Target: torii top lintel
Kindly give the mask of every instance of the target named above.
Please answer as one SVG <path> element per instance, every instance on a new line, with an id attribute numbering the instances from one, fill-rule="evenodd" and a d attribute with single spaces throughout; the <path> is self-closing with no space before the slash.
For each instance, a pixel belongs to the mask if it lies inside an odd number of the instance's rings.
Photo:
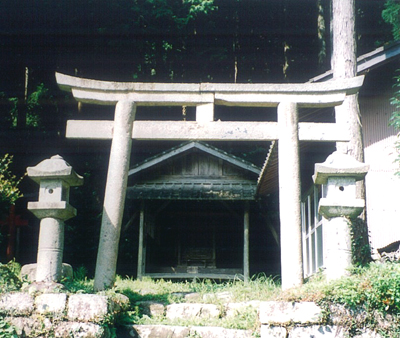
<path id="1" fill-rule="evenodd" d="M 148 83 L 100 81 L 75 77 L 56 72 L 56 79 L 59 86 L 62 90 L 71 91 L 76 100 L 82 102 L 106 105 L 113 105 L 122 100 L 134 101 L 139 106 L 146 106 L 157 105 L 161 106 L 180 105 L 195 106 L 210 103 L 219 105 L 236 106 L 275 107 L 281 102 L 294 102 L 303 107 L 319 107 L 340 105 L 343 101 L 345 96 L 357 93 L 363 82 L 364 77 L 360 76 L 348 79 L 342 79 L 320 83 L 268 84 L 196 83 Z"/>

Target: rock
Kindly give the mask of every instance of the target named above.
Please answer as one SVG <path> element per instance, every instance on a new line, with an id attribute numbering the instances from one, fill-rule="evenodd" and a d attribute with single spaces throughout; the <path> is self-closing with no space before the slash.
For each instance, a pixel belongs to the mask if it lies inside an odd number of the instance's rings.
<path id="1" fill-rule="evenodd" d="M 46 337 L 50 336 L 49 332 L 50 333 L 52 329 L 52 324 L 49 318 L 46 318 L 33 316 L 31 317 L 6 317 L 4 320 L 15 327 L 18 337 L 37 337 L 41 336 Z"/>
<path id="2" fill-rule="evenodd" d="M 322 318 L 322 312 L 321 308 L 312 302 L 303 302 L 299 303 L 285 302 L 270 301 L 266 302 L 260 302 L 260 320 L 262 324 L 279 324 L 286 325 L 292 323 L 299 323 L 303 324 L 312 323 L 319 323 Z"/>
<path id="3" fill-rule="evenodd" d="M 240 312 L 244 312 L 247 308 L 251 307 L 255 309 L 259 309 L 260 305 L 260 301 L 247 301 L 249 302 L 231 303 L 227 304 L 225 308 L 226 313 L 225 314 L 226 317 L 232 317 L 237 316 Z"/>
<path id="4" fill-rule="evenodd" d="M 219 327 L 192 327 L 191 326 L 190 331 L 191 336 L 196 337 L 196 335 L 202 338 L 219 338 L 223 337 L 236 338 L 249 338 L 253 337 L 252 332 L 253 331 L 247 330 L 241 330 L 227 329 Z"/>
<path id="5" fill-rule="evenodd" d="M 141 310 L 142 314 L 152 317 L 163 316 L 165 311 L 165 308 L 163 304 L 158 302 L 150 301 L 141 301 L 136 303 L 136 305 L 138 305 Z"/>
<path id="6" fill-rule="evenodd" d="M 109 300 L 111 303 L 112 310 L 115 312 L 121 312 L 126 311 L 129 309 L 130 303 L 129 298 L 126 296 L 122 294 L 116 293 L 118 294 L 113 294 Z"/>
<path id="7" fill-rule="evenodd" d="M 198 317 L 196 318 L 216 318 L 220 317 L 220 312 L 219 308 L 215 305 L 211 304 L 198 304 L 183 303 L 179 304 L 172 304 L 167 306 L 166 313 L 166 317 L 169 319 L 185 318 L 186 319 Z"/>
<path id="8" fill-rule="evenodd" d="M 59 317 L 63 315 L 66 307 L 67 295 L 63 293 L 57 294 L 41 294 L 35 298 L 35 303 L 37 312 L 41 314 L 49 314 L 53 316 L 57 316 Z"/>
<path id="9" fill-rule="evenodd" d="M 201 299 L 201 295 L 198 293 L 193 292 L 186 294 L 184 298 L 185 298 L 185 301 L 192 302 L 197 302 Z"/>
<path id="10" fill-rule="evenodd" d="M 62 284 L 54 282 L 34 282 L 31 284 L 29 284 L 22 288 L 22 291 L 27 292 L 31 295 L 35 296 L 42 293 L 59 293 L 65 291 L 66 287 Z"/>
<path id="11" fill-rule="evenodd" d="M 21 267 L 20 277 L 23 281 L 25 279 L 33 283 L 36 279 L 36 275 L 37 265 L 38 264 L 34 263 L 32 264 L 28 264 Z M 61 274 L 63 278 L 72 279 L 73 277 L 73 269 L 71 265 L 66 263 L 62 263 L 62 269 Z"/>
<path id="12" fill-rule="evenodd" d="M 227 292 L 212 293 L 206 294 L 203 296 L 203 300 L 206 301 L 212 300 L 215 299 L 220 300 L 227 303 L 228 302 L 229 302 L 233 299 L 233 295 L 231 292 L 225 291 Z"/>
<path id="13" fill-rule="evenodd" d="M 0 313 L 13 316 L 29 316 L 33 312 L 34 308 L 34 300 L 32 296 L 26 293 L 22 293 L 18 292 L 19 293 L 9 293 L 0 295 Z"/>
<path id="14" fill-rule="evenodd" d="M 185 327 L 172 326 L 162 325 L 132 325 L 130 331 L 130 336 L 136 338 L 167 338 L 165 337 L 172 338 L 185 338 L 189 336 L 190 332 L 189 328 Z"/>
<path id="15" fill-rule="evenodd" d="M 92 322 L 97 323 L 101 322 L 106 319 L 108 312 L 109 308 L 108 303 L 108 299 L 106 296 L 91 294 L 74 294 L 69 297 L 68 303 L 67 316 L 69 320 L 73 321 Z"/>
<path id="16" fill-rule="evenodd" d="M 375 332 L 369 329 L 365 329 L 364 331 L 363 329 L 363 333 L 356 335 L 352 338 L 383 338 L 383 336 L 378 333 Z"/>
<path id="17" fill-rule="evenodd" d="M 287 332 L 286 328 L 282 327 L 272 327 L 268 325 L 262 325 L 261 328 L 261 338 L 286 338 L 287 336 Z"/>
<path id="18" fill-rule="evenodd" d="M 134 325 L 130 327 L 130 337 L 141 338 L 184 338 L 189 337 L 216 338 L 226 337 L 233 338 L 252 338 L 252 332 L 248 330 L 239 330 L 227 329 L 219 327 L 182 327 L 162 325 Z"/>
<path id="19" fill-rule="evenodd" d="M 109 330 L 105 327 L 96 324 L 90 323 L 68 322 L 60 322 L 55 326 L 54 331 L 54 337 L 67 338 L 106 338 L 111 337 Z"/>
<path id="20" fill-rule="evenodd" d="M 339 327 L 333 326 L 310 326 L 306 327 L 296 327 L 292 329 L 289 333 L 289 338 L 344 338 L 345 336 L 343 331 Z"/>

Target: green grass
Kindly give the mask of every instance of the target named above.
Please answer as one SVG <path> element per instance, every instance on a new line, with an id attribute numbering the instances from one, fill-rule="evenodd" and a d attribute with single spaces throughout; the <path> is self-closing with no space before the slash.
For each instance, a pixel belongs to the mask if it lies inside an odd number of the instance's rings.
<path id="1" fill-rule="evenodd" d="M 187 326 L 200 325 L 215 325 L 228 328 L 253 329 L 258 325 L 257 312 L 250 307 L 233 318 L 221 318 L 213 320 L 203 320 L 197 319 L 168 321 L 165 317 L 151 318 L 143 314 L 137 302 L 149 300 L 162 303 L 166 305 L 186 301 L 181 294 L 192 293 L 198 294 L 192 302 L 210 303 L 221 307 L 225 302 L 242 302 L 254 300 L 265 301 L 271 300 L 294 301 L 313 301 L 321 305 L 328 314 L 332 304 L 338 304 L 347 312 L 343 314 L 348 317 L 350 313 L 356 313 L 361 309 L 367 312 L 367 316 L 351 316 L 344 321 L 343 325 L 350 327 L 370 327 L 377 330 L 383 335 L 389 337 L 396 337 L 395 332 L 400 338 L 400 329 L 397 324 L 400 318 L 400 263 L 371 263 L 365 267 L 355 268 L 351 271 L 349 276 L 330 282 L 326 281 L 322 273 L 317 274 L 300 287 L 282 291 L 278 282 L 273 278 L 262 275 L 258 275 L 246 283 L 239 279 L 221 283 L 210 280 L 201 280 L 177 282 L 165 280 L 154 280 L 147 278 L 140 280 L 118 277 L 113 288 L 104 293 L 111 295 L 117 293 L 126 295 L 130 300 L 131 306 L 128 312 L 121 319 L 121 323 L 183 325 Z M 74 280 L 63 282 L 70 293 L 93 293 L 93 280 L 85 278 L 85 269 L 80 268 L 76 271 Z M 1 288 L 2 292 L 16 291 L 21 284 L 14 274 L 19 271 L 13 264 L 0 268 Z M 390 323 L 385 326 L 381 324 L 385 318 Z"/>
<path id="2" fill-rule="evenodd" d="M 400 263 L 370 263 L 367 267 L 354 268 L 348 277 L 344 277 L 335 281 L 327 282 L 322 274 L 315 275 L 301 287 L 282 291 L 279 284 L 273 279 L 262 275 L 254 278 L 247 283 L 239 280 L 222 283 L 216 283 L 210 280 L 191 282 L 176 282 L 146 279 L 142 281 L 118 278 L 114 290 L 128 296 L 133 304 L 142 300 L 151 300 L 168 304 L 183 301 L 173 294 L 177 292 L 194 292 L 199 294 L 195 302 L 211 303 L 221 306 L 225 301 L 219 296 L 226 294 L 230 296 L 229 302 L 240 302 L 254 300 L 266 301 L 270 300 L 295 301 L 314 301 L 323 307 L 324 311 L 328 314 L 332 303 L 343 307 L 343 318 L 341 324 L 351 330 L 362 327 L 368 327 L 378 331 L 385 337 L 400 337 L 400 329 L 398 325 L 400 315 Z M 139 307 L 133 307 L 124 319 L 127 322 L 133 322 L 139 324 L 159 324 L 191 326 L 196 325 L 214 325 L 227 328 L 246 329 L 255 329 L 258 324 L 257 312 L 253 309 L 249 308 L 233 318 L 223 318 L 203 321 L 199 319 L 169 321 L 163 317 L 151 318 L 141 314 Z M 366 316 L 348 315 L 356 313 L 361 309 L 367 312 Z M 382 323 L 386 320 L 386 324 Z"/>

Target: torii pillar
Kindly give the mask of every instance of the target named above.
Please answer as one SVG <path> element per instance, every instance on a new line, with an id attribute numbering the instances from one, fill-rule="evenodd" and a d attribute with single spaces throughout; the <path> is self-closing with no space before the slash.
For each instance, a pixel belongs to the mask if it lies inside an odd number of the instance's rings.
<path id="1" fill-rule="evenodd" d="M 280 226 L 281 260 L 281 270 L 282 288 L 287 289 L 302 284 L 303 276 L 303 270 L 301 230 L 300 223 L 301 225 L 301 189 L 300 170 L 298 108 L 296 103 L 290 102 L 281 102 L 278 106 L 278 127 L 279 131 L 278 152 L 279 194 Z"/>
<path id="2" fill-rule="evenodd" d="M 103 209 L 101 229 L 95 274 L 94 286 L 95 290 L 102 290 L 114 284 L 118 254 L 118 249 L 120 237 L 120 232 L 126 195 L 128 172 L 129 168 L 132 142 L 132 135 L 133 123 L 136 112 L 136 104 L 132 101 L 119 101 L 116 105 L 115 111 L 113 136 L 112 141 Z"/>
<path id="3" fill-rule="evenodd" d="M 66 135 L 70 138 L 112 139 L 112 143 L 104 204 L 101 234 L 95 276 L 95 290 L 102 290 L 112 286 L 115 278 L 120 231 L 125 198 L 132 138 L 143 140 L 252 141 L 269 141 L 278 140 L 279 148 L 279 180 L 281 235 L 281 251 L 282 287 L 285 289 L 303 284 L 301 239 L 299 141 L 330 142 L 349 141 L 350 137 L 346 128 L 337 123 L 298 123 L 298 108 L 330 107 L 342 104 L 346 96 L 357 93 L 363 82 L 363 76 L 320 83 L 292 84 L 215 84 L 211 83 L 185 84 L 155 83 L 127 83 L 100 81 L 79 78 L 57 73 L 56 78 L 61 89 L 70 91 L 78 101 L 105 105 L 116 105 L 114 121 L 68 121 Z M 278 122 L 214 121 L 214 104 L 230 106 L 253 107 L 278 107 Z M 196 121 L 134 121 L 136 106 L 196 106 Z"/>

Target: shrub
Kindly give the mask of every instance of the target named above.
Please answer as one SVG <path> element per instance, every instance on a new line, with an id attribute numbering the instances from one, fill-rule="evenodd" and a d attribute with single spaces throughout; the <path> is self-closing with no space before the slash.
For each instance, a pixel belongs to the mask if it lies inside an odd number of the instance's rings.
<path id="1" fill-rule="evenodd" d="M 5 154 L 0 160 L 0 212 L 4 212 L 9 206 L 14 204 L 23 195 L 18 188 L 19 182 L 20 184 L 21 179 L 17 179 L 15 175 L 12 174 L 10 170 L 10 166 L 12 162 L 13 156 L 9 155 L 10 154 Z"/>
<path id="2" fill-rule="evenodd" d="M 10 262 L 6 264 L 1 264 L 0 262 L 0 293 L 4 293 L 19 290 L 21 286 L 21 281 L 18 276 L 19 274 L 19 265 L 13 261 Z"/>

